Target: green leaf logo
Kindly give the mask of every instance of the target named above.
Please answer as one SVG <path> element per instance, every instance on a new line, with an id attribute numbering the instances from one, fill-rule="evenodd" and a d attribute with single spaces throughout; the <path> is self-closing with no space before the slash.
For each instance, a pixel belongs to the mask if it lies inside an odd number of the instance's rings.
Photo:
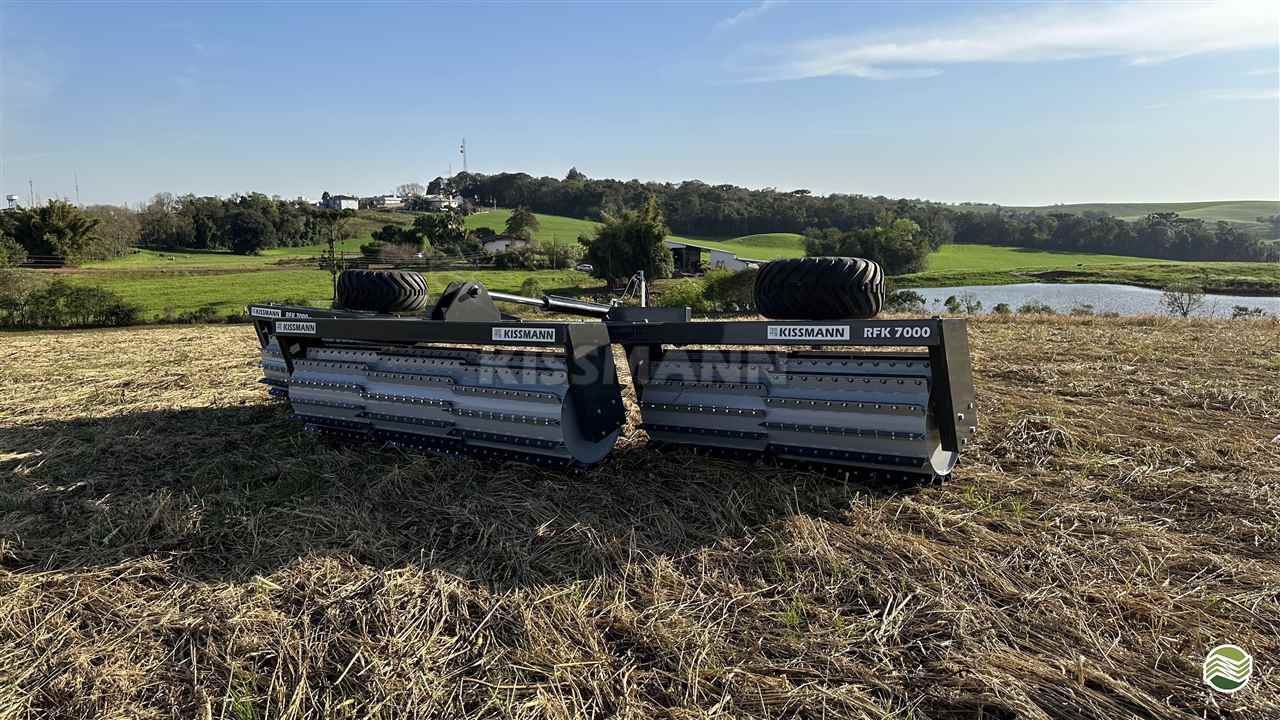
<path id="1" fill-rule="evenodd" d="M 1253 658 L 1240 647 L 1233 644 L 1223 644 L 1212 649 L 1206 656 L 1203 666 L 1203 678 L 1205 683 L 1215 690 L 1224 693 L 1233 693 L 1245 687 L 1250 679 L 1253 669 Z"/>

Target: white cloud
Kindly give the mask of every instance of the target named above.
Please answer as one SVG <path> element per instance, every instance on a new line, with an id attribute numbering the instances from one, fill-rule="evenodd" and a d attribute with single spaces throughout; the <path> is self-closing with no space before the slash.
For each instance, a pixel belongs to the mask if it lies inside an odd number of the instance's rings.
<path id="1" fill-rule="evenodd" d="M 1257 100 L 1273 100 L 1280 99 L 1280 89 L 1274 88 L 1268 89 L 1237 89 L 1216 91 L 1210 94 L 1210 98 L 1218 100 L 1240 100 L 1244 101 Z"/>
<path id="2" fill-rule="evenodd" d="M 1246 73 L 1247 75 L 1254 76 L 1270 75 L 1280 73 L 1280 66 L 1275 68 L 1261 68 L 1252 70 Z"/>
<path id="3" fill-rule="evenodd" d="M 985 62 L 1026 63 L 1104 57 L 1120 57 L 1134 64 L 1151 64 L 1195 54 L 1246 48 L 1272 47 L 1280 42 L 1280 7 L 1268 2 L 1236 1 L 1216 3 L 1159 3 L 1040 5 L 998 15 L 988 15 L 946 25 L 903 28 L 876 35 L 833 37 L 791 45 L 758 62 L 749 72 L 758 81 L 834 76 L 877 78 L 918 77 L 938 74 L 944 65 Z"/>
<path id="4" fill-rule="evenodd" d="M 714 27 L 716 31 L 727 29 L 760 16 L 772 9 L 782 4 L 782 0 L 763 0 L 746 8 L 731 16 L 719 20 Z"/>

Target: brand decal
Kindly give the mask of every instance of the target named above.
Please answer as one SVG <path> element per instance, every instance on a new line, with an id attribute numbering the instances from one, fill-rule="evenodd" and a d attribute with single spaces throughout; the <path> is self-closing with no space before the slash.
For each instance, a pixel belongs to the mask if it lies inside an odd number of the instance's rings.
<path id="1" fill-rule="evenodd" d="M 876 325 L 865 327 L 863 333 L 864 339 L 886 339 L 903 338 L 922 339 L 931 337 L 931 328 L 927 326 Z"/>
<path id="2" fill-rule="evenodd" d="M 281 321 L 275 323 L 275 332 L 280 333 L 303 334 L 316 334 L 316 323 L 312 322 Z"/>
<path id="3" fill-rule="evenodd" d="M 826 326 L 804 325 L 768 325 L 767 330 L 767 339 L 774 340 L 848 340 L 850 336 L 850 329 L 848 325 L 830 325 Z"/>
<path id="4" fill-rule="evenodd" d="M 1216 691 L 1229 694 L 1242 689 L 1247 685 L 1253 672 L 1253 660 L 1251 655 L 1239 646 L 1232 644 L 1223 644 L 1214 648 L 1207 654 L 1202 667 L 1203 681 Z"/>
<path id="5" fill-rule="evenodd" d="M 305 313 L 300 313 L 292 311 L 287 311 L 284 313 L 284 317 L 291 318 L 310 318 L 310 315 Z"/>
<path id="6" fill-rule="evenodd" d="M 251 316 L 267 318 L 277 318 L 281 317 L 281 311 L 277 309 L 253 307 L 250 311 Z"/>
<path id="7" fill-rule="evenodd" d="M 554 328 L 494 327 L 492 331 L 492 339 L 496 341 L 514 341 L 543 343 L 556 342 L 556 333 Z"/>

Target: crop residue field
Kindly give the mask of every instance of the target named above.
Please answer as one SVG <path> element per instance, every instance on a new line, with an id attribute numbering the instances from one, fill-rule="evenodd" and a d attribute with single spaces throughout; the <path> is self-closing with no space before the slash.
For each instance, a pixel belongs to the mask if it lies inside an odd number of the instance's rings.
<path id="1" fill-rule="evenodd" d="M 582 474 L 446 459 L 373 447 L 331 447 L 303 433 L 257 383 L 257 348 L 248 326 L 195 326 L 0 335 L 0 716 L 255 717 L 806 717 L 1171 718 L 1280 717 L 1280 439 L 1280 326 L 1272 321 L 1192 322 L 1021 317 L 977 319 L 970 328 L 982 415 L 981 437 L 948 483 L 909 491 L 775 467 L 648 450 L 634 425 L 602 466 Z M 1205 652 L 1225 642 L 1251 651 L 1257 669 L 1248 688 L 1229 697 L 1209 690 L 1199 677 Z"/>

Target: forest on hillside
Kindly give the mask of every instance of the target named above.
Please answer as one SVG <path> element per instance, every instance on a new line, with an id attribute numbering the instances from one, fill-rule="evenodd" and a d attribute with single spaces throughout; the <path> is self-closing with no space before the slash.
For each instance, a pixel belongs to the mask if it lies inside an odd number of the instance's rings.
<path id="1" fill-rule="evenodd" d="M 923 200 L 849 194 L 817 195 L 805 189 L 782 191 L 770 188 L 755 190 L 729 184 L 711 185 L 697 180 L 669 183 L 592 179 L 573 168 L 561 179 L 518 173 L 483 174 L 462 172 L 449 179 L 438 178 L 430 184 L 431 192 L 448 188 L 479 204 L 528 208 L 536 212 L 596 220 L 642 205 L 649 196 L 655 197 L 672 232 L 687 236 L 728 237 L 773 232 L 805 233 L 811 247 L 829 250 L 842 244 L 832 238 L 859 232 L 888 231 L 898 220 L 909 220 L 917 226 L 914 237 L 922 247 L 933 249 L 950 242 L 1013 245 L 1038 249 L 1104 253 L 1184 260 L 1280 261 L 1280 215 L 1258 219 L 1265 225 L 1253 227 L 1181 217 L 1173 213 L 1156 213 L 1131 222 L 1100 214 L 1040 213 L 989 206 L 952 206 Z"/>
<path id="2" fill-rule="evenodd" d="M 803 233 L 808 254 L 856 255 L 878 259 L 890 273 L 921 271 L 928 253 L 948 243 L 973 243 L 1178 260 L 1280 261 L 1280 214 L 1261 218 L 1253 225 L 1181 217 L 1171 212 L 1155 213 L 1130 221 L 1099 213 L 1044 212 L 986 206 L 948 205 L 915 199 L 849 194 L 816 195 L 807 190 L 751 189 L 727 184 L 711 185 L 697 180 L 669 183 L 593 179 L 573 168 L 561 179 L 517 173 L 464 173 L 432 181 L 427 193 L 453 192 L 467 199 L 461 213 L 480 205 L 522 208 L 539 213 L 594 220 L 616 217 L 656 200 L 661 220 L 675 235 L 724 238 L 778 232 Z M 342 220 L 352 212 L 321 209 L 309 203 L 250 192 L 225 198 L 159 193 L 138 210 L 109 206 L 77 207 L 63 201 L 0 212 L 0 265 L 19 263 L 26 256 L 56 255 L 73 262 L 117 256 L 136 246 L 173 249 L 226 250 L 249 255 L 271 247 L 316 245 L 350 232 Z M 419 214 L 422 227 L 462 227 L 453 211 Z M 456 245 L 477 246 L 483 239 L 459 229 Z M 413 236 L 415 253 L 440 244 Z M 387 226 L 382 232 L 405 233 L 403 227 Z"/>

